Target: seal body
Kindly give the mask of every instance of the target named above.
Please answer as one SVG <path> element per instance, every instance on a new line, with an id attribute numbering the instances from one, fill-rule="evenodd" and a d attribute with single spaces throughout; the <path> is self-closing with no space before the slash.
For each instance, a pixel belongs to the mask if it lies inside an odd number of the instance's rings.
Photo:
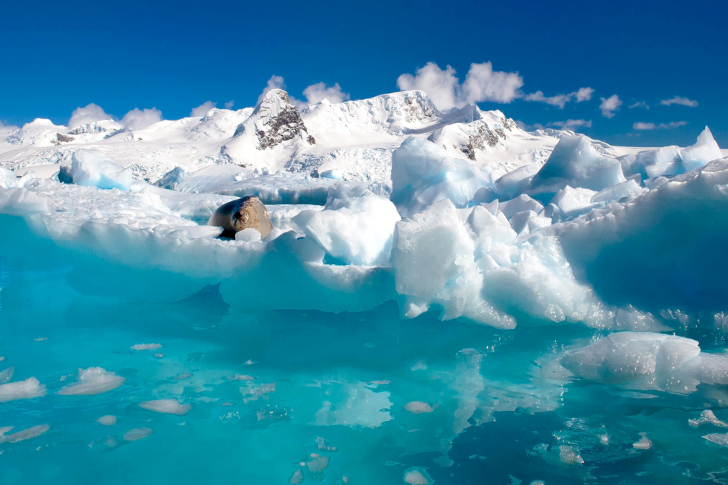
<path id="1" fill-rule="evenodd" d="M 262 237 L 267 236 L 273 229 L 269 214 L 263 203 L 256 196 L 248 196 L 240 199 L 229 202 L 219 207 L 213 214 L 208 221 L 208 225 L 223 227 L 222 237 L 234 238 L 236 233 L 248 228 L 253 228 L 259 231 Z"/>

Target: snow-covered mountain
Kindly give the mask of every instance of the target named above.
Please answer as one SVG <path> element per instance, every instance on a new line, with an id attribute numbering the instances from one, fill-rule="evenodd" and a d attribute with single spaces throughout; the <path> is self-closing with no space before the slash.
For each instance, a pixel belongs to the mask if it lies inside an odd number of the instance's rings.
<path id="1" fill-rule="evenodd" d="M 69 164 L 74 151 L 83 148 L 98 150 L 131 170 L 136 178 L 155 183 L 172 171 L 191 173 L 205 167 L 233 163 L 244 171 L 264 173 L 286 172 L 380 183 L 389 182 L 391 169 L 391 154 L 410 135 L 438 143 L 453 156 L 467 160 L 479 167 L 485 166 L 495 174 L 499 175 L 525 164 L 545 161 L 558 139 L 554 133 L 528 133 L 519 128 L 500 111 L 482 111 L 474 105 L 444 113 L 439 111 L 423 91 L 408 91 L 382 95 L 368 99 L 335 103 L 325 100 L 300 110 L 291 103 L 285 90 L 270 90 L 257 107 L 238 110 L 212 109 L 202 118 L 193 117 L 161 121 L 140 129 L 126 129 L 116 120 L 99 121 L 70 129 L 40 118 L 14 131 L 0 133 L 0 164 L 20 172 L 31 167 L 38 173 L 51 174 L 62 164 Z"/>

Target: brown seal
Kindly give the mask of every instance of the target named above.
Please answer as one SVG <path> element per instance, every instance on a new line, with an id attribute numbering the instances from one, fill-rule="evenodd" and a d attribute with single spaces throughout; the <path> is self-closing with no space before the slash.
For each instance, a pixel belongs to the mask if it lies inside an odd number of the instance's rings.
<path id="1" fill-rule="evenodd" d="M 262 238 L 268 235 L 273 228 L 268 211 L 260 199 L 254 196 L 248 196 L 227 203 L 219 207 L 210 218 L 208 222 L 208 226 L 218 226 L 223 228 L 222 237 L 235 238 L 235 234 L 247 228 L 253 228 L 259 231 Z"/>

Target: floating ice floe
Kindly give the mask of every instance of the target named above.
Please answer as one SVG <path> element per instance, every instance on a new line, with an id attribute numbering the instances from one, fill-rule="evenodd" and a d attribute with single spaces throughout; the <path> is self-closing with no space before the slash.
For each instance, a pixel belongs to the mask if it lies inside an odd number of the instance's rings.
<path id="1" fill-rule="evenodd" d="M 12 427 L 4 428 L 0 428 L 0 443 L 15 443 L 38 437 L 46 433 L 50 429 L 50 425 L 39 425 L 27 429 L 10 434 L 6 434 L 14 428 Z"/>
<path id="2" fill-rule="evenodd" d="M 151 411 L 164 414 L 171 414 L 179 416 L 186 415 L 191 409 L 191 405 L 179 403 L 177 400 L 171 399 L 162 399 L 158 400 L 145 401 L 139 404 L 139 407 Z"/>
<path id="3" fill-rule="evenodd" d="M 17 382 L 11 382 L 0 385 L 0 402 L 6 402 L 14 400 L 29 399 L 45 396 L 46 394 L 46 386 L 41 384 L 36 378 L 32 377 L 26 380 Z"/>
<path id="4" fill-rule="evenodd" d="M 109 372 L 99 367 L 92 367 L 87 369 L 79 369 L 78 382 L 66 386 L 57 392 L 59 395 L 95 395 L 107 392 L 117 388 L 125 382 L 125 378 L 117 375 L 113 372 Z"/>
<path id="5" fill-rule="evenodd" d="M 132 429 L 124 433 L 123 438 L 126 441 L 131 442 L 140 440 L 148 437 L 153 434 L 153 430 L 147 427 L 138 428 Z"/>
<path id="6" fill-rule="evenodd" d="M 117 417 L 113 415 L 107 415 L 99 417 L 96 421 L 96 422 L 104 426 L 113 426 L 117 424 Z"/>

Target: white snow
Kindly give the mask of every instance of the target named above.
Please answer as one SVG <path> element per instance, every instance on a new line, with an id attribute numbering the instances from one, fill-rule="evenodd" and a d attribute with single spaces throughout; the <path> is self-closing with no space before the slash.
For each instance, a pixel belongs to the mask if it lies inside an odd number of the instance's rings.
<path id="1" fill-rule="evenodd" d="M 304 210 L 292 219 L 305 235 L 316 241 L 326 253 L 349 264 L 362 265 L 388 265 L 392 246 L 392 240 L 395 224 L 401 219 L 393 203 L 366 191 L 359 189 L 351 193 L 342 188 L 331 191 L 323 211 Z"/>
<path id="2" fill-rule="evenodd" d="M 402 216 L 407 217 L 411 216 L 440 200 L 448 199 L 457 207 L 467 207 L 475 194 L 481 187 L 492 186 L 492 180 L 489 173 L 482 171 L 466 161 L 451 157 L 446 151 L 437 145 L 411 136 L 392 154 L 392 191 L 391 198 Z"/>
<path id="3" fill-rule="evenodd" d="M 101 189 L 111 189 L 130 190 L 133 180 L 131 171 L 122 167 L 109 157 L 101 152 L 94 150 L 78 150 L 73 153 L 71 166 L 61 166 L 59 177 L 62 181 L 83 186 L 92 186 Z"/>

